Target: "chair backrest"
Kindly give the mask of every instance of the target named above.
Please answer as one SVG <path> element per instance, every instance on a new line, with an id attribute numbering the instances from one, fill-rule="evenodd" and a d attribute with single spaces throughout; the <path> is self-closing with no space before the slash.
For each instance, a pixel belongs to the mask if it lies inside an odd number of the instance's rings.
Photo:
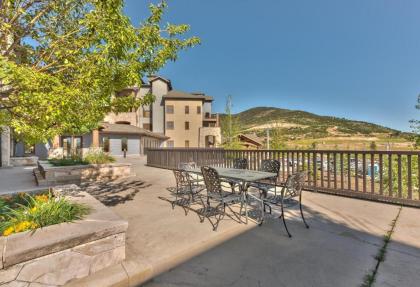
<path id="1" fill-rule="evenodd" d="M 278 160 L 270 159 L 266 159 L 261 161 L 261 171 L 273 173 L 276 173 L 278 177 L 280 170 L 280 163 Z"/>
<path id="2" fill-rule="evenodd" d="M 220 178 L 218 173 L 214 168 L 207 166 L 202 166 L 201 169 L 204 180 L 206 187 L 207 192 L 208 194 L 219 195 L 222 193 L 222 188 Z"/>
<path id="3" fill-rule="evenodd" d="M 237 158 L 233 159 L 233 168 L 236 169 L 247 169 L 248 167 L 248 160 L 245 158 Z"/>
<path id="4" fill-rule="evenodd" d="M 174 175 L 176 180 L 176 192 L 178 192 L 182 190 L 183 189 L 187 188 L 191 189 L 192 184 L 190 178 L 189 174 L 186 171 L 182 170 L 173 170 Z"/>
<path id="5" fill-rule="evenodd" d="M 182 162 L 178 164 L 178 168 L 181 170 L 187 170 L 192 169 L 197 167 L 197 164 L 194 162 Z"/>
<path id="6" fill-rule="evenodd" d="M 285 198 L 290 198 L 298 196 L 301 194 L 305 181 L 307 175 L 307 171 L 302 171 L 289 175 L 288 177 L 285 184 L 285 188 L 283 190 L 284 194 L 281 195 Z"/>

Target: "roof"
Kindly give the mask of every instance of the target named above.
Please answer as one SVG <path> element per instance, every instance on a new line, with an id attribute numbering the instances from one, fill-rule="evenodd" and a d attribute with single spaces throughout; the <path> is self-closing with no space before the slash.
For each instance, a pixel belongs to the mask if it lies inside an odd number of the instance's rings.
<path id="1" fill-rule="evenodd" d="M 166 140 L 164 139 L 170 138 L 162 134 L 152 132 L 142 128 L 131 125 L 123 124 L 117 124 L 101 123 L 100 127 L 100 131 L 103 133 L 107 133 L 126 134 L 132 134 L 146 136 Z"/>
<path id="2" fill-rule="evenodd" d="M 174 90 L 172 90 L 162 97 L 165 99 L 191 99 L 198 100 L 211 101 L 214 99 L 210 96 L 209 96 L 199 93 L 201 94 L 195 93 L 190 93 Z"/>
<path id="3" fill-rule="evenodd" d="M 261 138 L 260 138 L 255 134 L 239 134 L 239 137 L 243 137 L 249 140 L 250 141 L 254 142 L 257 146 L 258 145 L 262 146 L 263 144 L 263 142 Z"/>
<path id="4" fill-rule="evenodd" d="M 167 83 L 169 87 L 169 91 L 170 90 L 172 89 L 172 85 L 170 80 L 157 75 L 152 75 L 148 77 L 148 80 L 150 84 L 154 81 L 159 79 Z"/>

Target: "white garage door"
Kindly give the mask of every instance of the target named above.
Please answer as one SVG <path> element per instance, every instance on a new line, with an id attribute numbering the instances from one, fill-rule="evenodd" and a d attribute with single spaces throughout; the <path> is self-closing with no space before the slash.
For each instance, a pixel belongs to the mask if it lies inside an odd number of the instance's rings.
<path id="1" fill-rule="evenodd" d="M 109 146 L 110 154 L 119 156 L 124 154 L 122 150 L 122 147 L 123 141 L 127 141 L 127 155 L 139 155 L 140 153 L 140 138 L 137 136 L 123 136 L 111 135 L 110 138 Z"/>

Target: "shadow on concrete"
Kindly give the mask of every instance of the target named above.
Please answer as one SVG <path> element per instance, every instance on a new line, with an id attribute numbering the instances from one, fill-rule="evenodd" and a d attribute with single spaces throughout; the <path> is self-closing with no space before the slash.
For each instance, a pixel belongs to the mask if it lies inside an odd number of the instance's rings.
<path id="1" fill-rule="evenodd" d="M 149 287 L 162 286 L 292 286 L 362 286 L 366 275 L 375 267 L 375 257 L 383 243 L 383 236 L 396 213 L 397 207 L 391 214 L 376 222 L 378 218 L 365 218 L 366 214 L 360 214 L 356 208 L 354 213 L 348 210 L 344 211 L 321 201 L 316 203 L 325 207 L 319 209 L 313 206 L 304 205 L 304 211 L 311 229 L 306 229 L 300 218 L 298 208 L 292 208 L 287 211 L 288 225 L 294 237 L 289 239 L 280 220 L 277 215 L 279 211 L 275 210 L 262 226 L 253 228 L 224 241 L 202 253 L 191 257 L 167 272 L 153 279 L 143 286 Z M 379 229 L 374 229 L 376 224 L 380 225 Z M 376 208 L 379 213 L 381 208 Z"/>
<path id="2" fill-rule="evenodd" d="M 81 188 L 93 196 L 102 203 L 107 206 L 115 206 L 133 200 L 136 195 L 140 190 L 152 186 L 141 180 L 133 179 L 129 180 L 125 179 L 125 180 L 112 181 L 102 182 L 93 182 L 85 183 L 81 184 Z"/>

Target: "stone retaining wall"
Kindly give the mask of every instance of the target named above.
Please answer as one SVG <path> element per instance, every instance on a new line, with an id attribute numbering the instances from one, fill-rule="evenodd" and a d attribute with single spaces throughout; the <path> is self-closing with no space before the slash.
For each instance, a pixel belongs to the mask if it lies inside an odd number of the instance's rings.
<path id="1" fill-rule="evenodd" d="M 91 181 L 104 180 L 102 179 L 111 180 L 131 176 L 131 164 L 127 163 L 96 164 L 69 166 L 54 166 L 46 161 L 38 161 L 38 168 L 34 172 L 38 185 L 45 186 L 60 184 L 79 184 L 83 182 Z"/>
<path id="2" fill-rule="evenodd" d="M 36 156 L 26 156 L 24 157 L 11 157 L 10 160 L 10 164 L 15 167 L 20 166 L 32 166 L 37 165 L 38 159 L 38 157 Z"/>
<path id="3" fill-rule="evenodd" d="M 63 223 L 38 229 L 34 232 L 24 232 L 11 235 L 7 237 L 0 237 L 1 260 L 0 265 L 0 287 L 13 286 L 61 286 L 74 280 L 82 278 L 105 268 L 121 263 L 125 258 L 125 234 L 128 226 L 127 222 L 121 219 L 109 209 L 87 193 L 81 193 L 69 196 L 70 200 L 87 204 L 92 208 L 92 212 L 85 219 L 71 223 Z"/>

